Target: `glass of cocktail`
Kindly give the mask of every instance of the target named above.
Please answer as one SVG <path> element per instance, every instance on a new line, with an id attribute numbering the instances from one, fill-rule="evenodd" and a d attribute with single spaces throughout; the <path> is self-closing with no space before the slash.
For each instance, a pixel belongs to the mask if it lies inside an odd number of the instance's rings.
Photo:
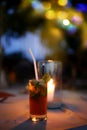
<path id="1" fill-rule="evenodd" d="M 32 121 L 45 120 L 46 120 L 47 116 L 47 86 L 46 82 L 42 79 L 37 80 L 35 79 L 31 79 L 33 80 L 29 80 L 28 88 L 29 92 L 29 104 L 30 110 L 29 108 L 30 112 L 30 118 Z"/>

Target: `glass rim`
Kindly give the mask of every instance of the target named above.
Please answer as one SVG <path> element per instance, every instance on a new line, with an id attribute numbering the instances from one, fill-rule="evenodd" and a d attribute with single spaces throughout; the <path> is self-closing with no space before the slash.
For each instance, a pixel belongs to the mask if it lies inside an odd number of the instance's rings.
<path id="1" fill-rule="evenodd" d="M 57 63 L 58 63 L 62 65 L 62 61 L 54 60 L 40 60 L 39 59 L 38 64 L 41 63 L 54 63 L 52 62 Z"/>

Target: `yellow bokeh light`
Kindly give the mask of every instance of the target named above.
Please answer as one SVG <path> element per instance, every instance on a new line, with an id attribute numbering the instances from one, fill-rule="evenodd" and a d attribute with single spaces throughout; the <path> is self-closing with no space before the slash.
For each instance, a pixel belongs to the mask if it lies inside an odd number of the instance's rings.
<path id="1" fill-rule="evenodd" d="M 49 2 L 44 2 L 43 5 L 46 10 L 50 9 L 51 7 L 51 3 Z"/>
<path id="2" fill-rule="evenodd" d="M 68 0 L 58 0 L 57 3 L 61 6 L 66 6 L 68 2 Z"/>
<path id="3" fill-rule="evenodd" d="M 46 18 L 51 20 L 55 18 L 55 12 L 52 10 L 50 10 L 46 12 L 45 16 Z"/>
<path id="4" fill-rule="evenodd" d="M 27 9 L 25 8 L 28 7 L 30 3 L 29 2 L 28 0 L 22 0 L 22 1 L 19 7 L 23 9 Z"/>
<path id="5" fill-rule="evenodd" d="M 67 12 L 63 11 L 58 11 L 57 14 L 57 18 L 59 19 L 63 19 L 67 18 L 68 15 Z"/>

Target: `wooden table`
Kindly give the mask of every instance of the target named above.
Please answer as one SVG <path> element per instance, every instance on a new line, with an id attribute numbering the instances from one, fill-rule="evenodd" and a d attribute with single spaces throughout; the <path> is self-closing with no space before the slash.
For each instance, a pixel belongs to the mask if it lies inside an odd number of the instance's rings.
<path id="1" fill-rule="evenodd" d="M 18 89 L 5 89 L 4 92 L 7 92 L 15 95 L 14 97 L 10 97 L 5 100 L 4 102 L 0 103 L 0 130 L 64 130 L 68 129 L 70 130 L 79 128 L 77 129 L 81 130 L 80 129 L 84 130 L 87 129 L 87 97 L 86 95 L 87 93 L 75 92 L 70 91 L 66 90 L 63 90 L 62 93 L 62 102 L 64 106 L 63 109 L 48 109 L 47 112 L 47 121 L 42 121 L 34 123 L 30 120 L 29 119 L 29 99 L 28 101 L 29 96 L 28 93 L 24 94 L 25 93 L 20 93 L 20 90 Z M 55 95 L 57 98 L 57 91 Z"/>

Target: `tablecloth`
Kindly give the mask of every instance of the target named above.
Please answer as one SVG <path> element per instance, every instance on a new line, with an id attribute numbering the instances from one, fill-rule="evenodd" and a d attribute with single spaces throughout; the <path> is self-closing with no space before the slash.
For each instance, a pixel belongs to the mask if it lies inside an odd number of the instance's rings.
<path id="1" fill-rule="evenodd" d="M 29 118 L 29 97 L 28 93 L 21 93 L 19 89 L 5 89 L 7 90 L 3 90 L 3 91 L 16 95 L 13 97 L 8 97 L 4 102 L 0 103 L 0 130 L 65 130 L 78 129 L 76 128 L 81 129 L 82 127 L 82 130 L 83 130 L 83 127 L 80 126 L 84 126 L 84 128 L 87 128 L 87 97 L 85 92 L 78 92 L 67 90 L 62 90 L 62 105 L 63 105 L 62 109 L 58 108 L 59 109 L 47 109 L 47 121 L 34 122 L 34 124 Z M 56 91 L 55 97 L 57 98 L 57 93 Z"/>

